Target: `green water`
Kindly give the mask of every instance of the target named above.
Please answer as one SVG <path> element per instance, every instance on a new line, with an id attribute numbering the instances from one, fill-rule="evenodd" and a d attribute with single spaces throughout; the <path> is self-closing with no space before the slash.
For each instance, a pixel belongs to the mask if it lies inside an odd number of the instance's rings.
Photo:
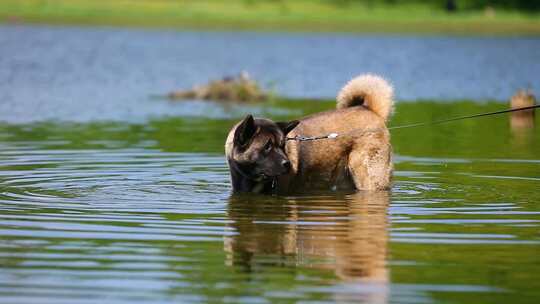
<path id="1" fill-rule="evenodd" d="M 391 131 L 396 170 L 391 193 L 319 193 L 290 197 L 241 195 L 232 197 L 222 146 L 228 130 L 241 116 L 231 119 L 212 119 L 201 117 L 159 117 L 140 124 L 119 122 L 0 124 L 0 303 L 223 303 L 509 303 L 537 303 L 540 299 L 540 127 L 512 127 L 508 116 L 487 117 L 435 126 Z M 390 125 L 400 125 L 501 109 L 505 104 L 472 102 L 436 103 L 427 102 L 399 103 Z M 282 120 L 330 108 L 334 103 L 306 101 L 278 102 L 256 109 L 260 114 Z"/>

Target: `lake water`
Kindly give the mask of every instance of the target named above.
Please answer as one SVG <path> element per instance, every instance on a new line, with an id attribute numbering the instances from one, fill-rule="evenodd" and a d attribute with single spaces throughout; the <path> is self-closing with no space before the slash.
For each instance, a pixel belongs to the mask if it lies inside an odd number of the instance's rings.
<path id="1" fill-rule="evenodd" d="M 538 40 L 525 38 L 470 38 L 321 36 L 156 32 L 105 29 L 0 27 L 0 303 L 429 303 L 535 303 L 540 301 L 540 127 L 512 124 L 508 116 L 494 116 L 423 128 L 392 130 L 396 167 L 392 192 L 316 193 L 299 196 L 232 195 L 222 147 L 228 130 L 243 114 L 250 112 L 276 119 L 289 119 L 334 107 L 330 101 L 278 101 L 258 106 L 236 106 L 204 102 L 170 102 L 149 96 L 239 69 L 242 59 L 258 78 L 275 82 L 289 96 L 330 97 L 355 68 L 352 52 L 339 57 L 328 50 L 347 50 L 352 45 L 363 45 L 374 54 L 382 50 L 398 56 L 397 47 L 430 50 L 419 45 L 460 45 L 441 50 L 447 54 L 477 54 L 469 60 L 490 61 L 479 71 L 460 61 L 453 64 L 456 74 L 444 73 L 452 64 L 442 59 L 442 71 L 430 66 L 433 87 L 424 72 L 407 69 L 443 58 L 434 51 L 432 57 L 407 60 L 394 72 L 392 60 L 364 61 L 360 55 L 357 67 L 370 64 L 391 77 L 401 98 L 475 98 L 484 96 L 503 100 L 519 84 L 536 79 L 531 76 L 538 68 L 538 54 L 529 47 L 539 45 Z M 422 102 L 399 102 L 390 126 L 497 110 L 506 106 L 499 102 Z M 476 83 L 457 78 L 458 73 L 486 75 Z M 407 86 L 407 75 L 423 78 L 426 83 Z M 509 61 L 522 68 L 503 73 Z M 341 64 L 335 69 L 325 65 L 335 60 Z M 309 59 L 319 58 L 319 64 L 311 65 Z M 288 68 L 305 76 L 287 73 Z"/>
<path id="2" fill-rule="evenodd" d="M 291 34 L 175 32 L 96 28 L 0 26 L 0 121 L 23 122 L 52 119 L 77 121 L 116 120 L 143 121 L 150 116 L 179 115 L 224 117 L 224 113 L 197 106 L 188 108 L 154 103 L 148 96 L 165 94 L 176 89 L 185 88 L 246 70 L 267 87 L 274 88 L 280 95 L 292 97 L 333 98 L 344 83 L 357 74 L 369 72 L 383 75 L 394 83 L 398 100 L 432 99 L 443 100 L 468 99 L 484 99 L 507 100 L 517 89 L 529 87 L 540 93 L 540 83 L 537 79 L 540 68 L 540 39 L 524 37 L 497 38 L 421 36 L 309 35 Z"/>

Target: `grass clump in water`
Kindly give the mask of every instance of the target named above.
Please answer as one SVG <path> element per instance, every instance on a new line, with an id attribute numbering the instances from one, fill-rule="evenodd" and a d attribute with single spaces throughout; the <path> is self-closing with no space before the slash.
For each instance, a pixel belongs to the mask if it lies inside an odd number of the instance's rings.
<path id="1" fill-rule="evenodd" d="M 194 86 L 192 89 L 175 91 L 168 94 L 169 99 L 196 99 L 205 100 L 228 101 L 251 102 L 259 102 L 268 99 L 270 94 L 264 91 L 258 83 L 250 77 L 247 72 L 243 71 L 236 77 L 228 77 L 218 80 L 214 80 L 205 85 Z"/>

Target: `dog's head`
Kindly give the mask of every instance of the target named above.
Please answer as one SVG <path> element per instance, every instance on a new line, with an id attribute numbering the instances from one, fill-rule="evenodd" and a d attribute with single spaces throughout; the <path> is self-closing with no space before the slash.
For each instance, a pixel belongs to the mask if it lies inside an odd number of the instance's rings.
<path id="1" fill-rule="evenodd" d="M 247 177 L 254 180 L 260 180 L 273 178 L 277 176 L 285 174 L 290 170 L 291 166 L 290 162 L 284 150 L 286 141 L 286 135 L 298 125 L 299 121 L 281 122 L 275 122 L 265 119 L 255 119 L 249 114 L 237 127 L 234 134 L 232 155 L 231 160 L 238 169 Z"/>

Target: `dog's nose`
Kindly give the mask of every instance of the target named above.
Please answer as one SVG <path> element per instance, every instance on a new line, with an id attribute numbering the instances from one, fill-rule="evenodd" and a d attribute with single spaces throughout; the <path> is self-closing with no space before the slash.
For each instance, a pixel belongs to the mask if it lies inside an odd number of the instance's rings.
<path id="1" fill-rule="evenodd" d="M 283 160 L 282 162 L 282 166 L 286 168 L 288 171 L 291 167 L 291 164 L 289 160 Z"/>

